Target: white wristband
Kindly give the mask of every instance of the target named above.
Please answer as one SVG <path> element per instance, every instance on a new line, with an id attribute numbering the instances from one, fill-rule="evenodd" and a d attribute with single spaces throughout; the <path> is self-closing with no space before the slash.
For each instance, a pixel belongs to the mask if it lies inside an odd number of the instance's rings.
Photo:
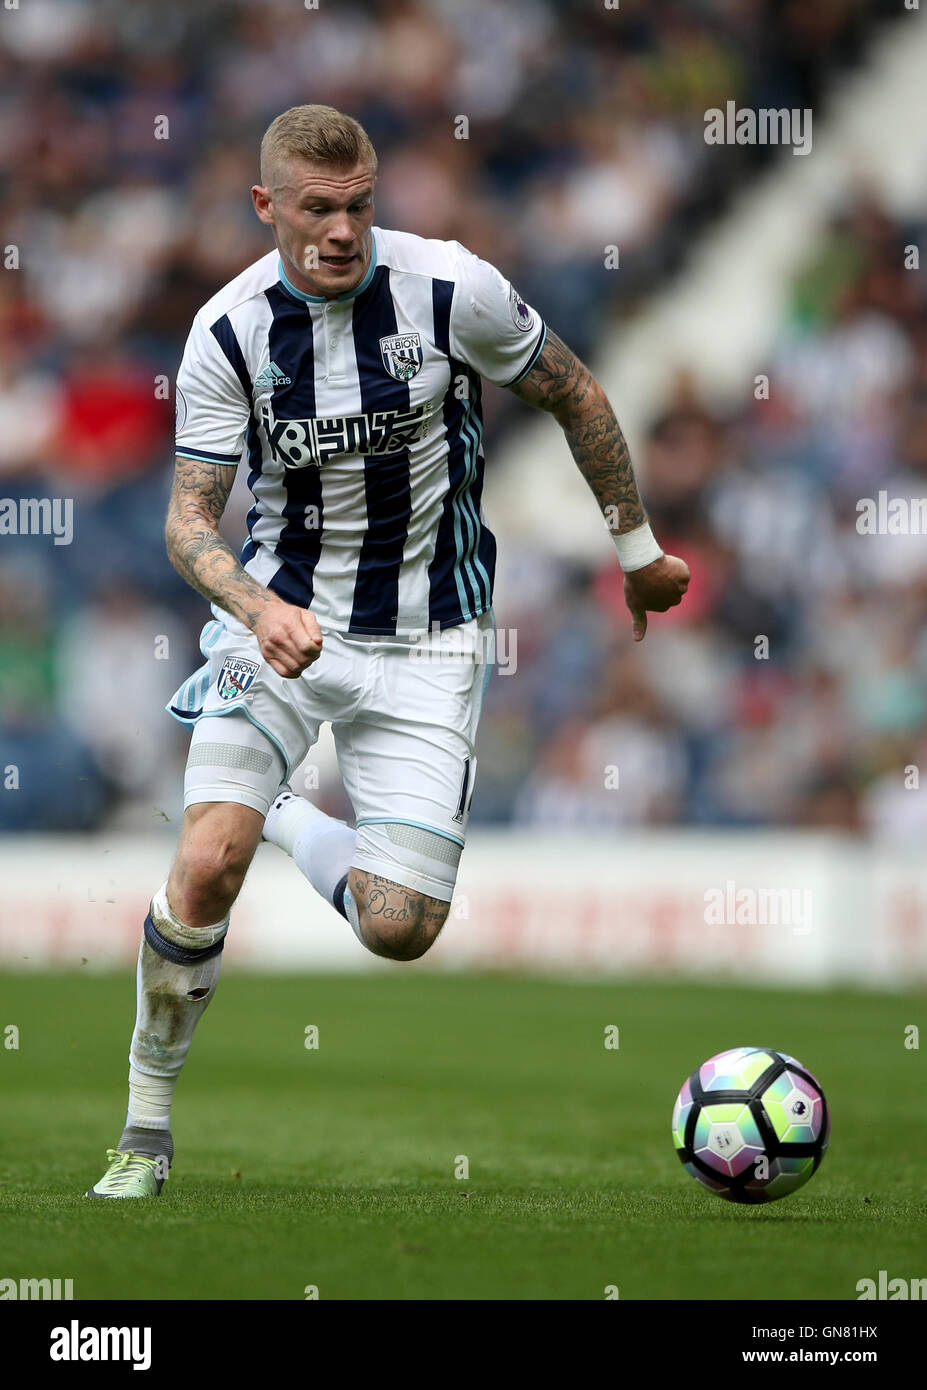
<path id="1" fill-rule="evenodd" d="M 623 534 L 613 536 L 621 568 L 626 573 L 641 569 L 661 557 L 664 553 L 653 535 L 649 523 L 645 522 L 641 526 Z"/>

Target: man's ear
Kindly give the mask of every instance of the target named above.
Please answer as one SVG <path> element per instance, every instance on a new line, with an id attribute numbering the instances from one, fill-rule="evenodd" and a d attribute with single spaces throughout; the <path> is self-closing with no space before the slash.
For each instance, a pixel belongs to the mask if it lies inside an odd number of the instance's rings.
<path id="1" fill-rule="evenodd" d="M 259 220 L 268 225 L 273 225 L 274 220 L 273 213 L 273 199 L 271 191 L 268 187 L 261 185 L 254 185 L 251 190 L 253 205 Z"/>

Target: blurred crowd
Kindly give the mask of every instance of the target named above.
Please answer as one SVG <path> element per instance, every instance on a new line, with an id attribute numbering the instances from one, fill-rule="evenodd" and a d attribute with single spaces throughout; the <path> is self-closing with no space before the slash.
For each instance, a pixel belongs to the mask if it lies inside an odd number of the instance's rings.
<path id="1" fill-rule="evenodd" d="M 756 146 L 706 150 L 703 111 L 718 104 L 825 108 L 833 71 L 860 58 L 874 21 L 898 8 L 880 0 L 704 0 L 622 0 L 619 9 L 544 0 L 382 0 L 303 7 L 291 0 L 122 3 L 118 0 L 29 0 L 0 24 L 0 495 L 74 498 L 74 544 L 0 534 L 0 769 L 19 768 L 17 796 L 0 796 L 0 827 L 27 829 L 159 824 L 178 815 L 186 736 L 162 711 L 166 699 L 195 665 L 205 606 L 171 571 L 161 536 L 172 461 L 171 381 L 197 307 L 270 244 L 249 206 L 261 131 L 282 108 L 306 101 L 334 103 L 362 120 L 380 153 L 377 224 L 458 240 L 500 266 L 578 352 L 591 356 L 613 323 L 679 268 L 696 235 L 772 151 Z M 927 318 L 915 275 L 904 271 L 901 249 L 925 229 L 899 227 L 864 193 L 797 284 L 770 396 L 727 419 L 711 414 L 684 379 L 651 431 L 643 464 L 649 510 L 664 546 L 689 560 L 694 578 L 684 609 L 655 623 L 660 638 L 629 652 L 616 566 L 597 573 L 516 549 L 505 555 L 505 625 L 518 631 L 518 676 L 491 682 L 483 721 L 474 820 L 556 825 L 809 823 L 914 835 L 920 799 L 899 789 L 899 767 L 925 761 L 924 542 L 858 536 L 854 502 L 883 486 L 905 496 L 927 472 Z M 487 394 L 489 463 L 521 407 L 492 389 Z M 325 758 L 320 793 L 329 810 L 350 814 Z M 239 487 L 224 525 L 230 540 L 241 540 L 246 502 Z M 621 276 L 603 271 L 603 250 L 620 246 Z"/>
<path id="2" fill-rule="evenodd" d="M 606 826 L 627 824 L 798 825 L 866 833 L 914 845 L 927 830 L 927 603 L 927 516 L 927 431 L 927 291 L 910 249 L 927 245 L 927 220 L 901 228 L 862 190 L 797 280 L 768 379 L 736 413 L 709 411 L 684 377 L 650 431 L 643 457 L 648 512 L 663 547 L 691 565 L 691 587 L 681 608 L 650 620 L 650 636 L 632 649 L 618 571 L 611 562 L 595 574 L 522 557 L 514 589 L 526 597 L 505 613 L 520 637 L 518 682 L 496 678 L 494 711 L 482 727 L 481 793 L 496 784 L 499 810 L 526 824 Z M 866 519 L 877 514 L 881 494 L 883 519 L 873 534 Z M 532 704 L 532 720 L 520 719 L 522 701 Z"/>

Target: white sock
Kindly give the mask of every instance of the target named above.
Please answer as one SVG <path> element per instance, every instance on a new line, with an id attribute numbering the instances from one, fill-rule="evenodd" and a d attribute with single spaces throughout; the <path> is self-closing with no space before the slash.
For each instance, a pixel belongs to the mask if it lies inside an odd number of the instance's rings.
<path id="1" fill-rule="evenodd" d="M 303 798 L 284 790 L 275 800 L 265 822 L 264 837 L 290 855 L 302 873 L 322 896 L 332 904 L 335 890 L 350 868 L 355 846 L 356 832 L 341 821 L 328 816 Z"/>
<path id="2" fill-rule="evenodd" d="M 137 1016 L 129 1053 L 129 1099 L 126 1125 L 142 1129 L 169 1129 L 173 1094 L 197 1024 L 214 995 L 222 959 L 221 951 L 204 961 L 181 965 L 168 960 L 150 947 L 144 936 L 140 946 L 137 971 Z M 205 929 L 191 929 L 174 916 L 167 903 L 165 886 L 155 896 L 150 907 L 153 925 L 164 939 L 188 950 L 212 945 L 225 936 L 229 919 Z"/>

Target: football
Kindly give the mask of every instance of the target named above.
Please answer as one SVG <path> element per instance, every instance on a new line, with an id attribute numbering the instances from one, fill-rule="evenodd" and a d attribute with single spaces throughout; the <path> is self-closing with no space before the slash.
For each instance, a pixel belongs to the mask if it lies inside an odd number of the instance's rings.
<path id="1" fill-rule="evenodd" d="M 757 1204 L 780 1199 L 802 1187 L 819 1167 L 829 1142 L 830 1116 L 824 1093 L 814 1075 L 793 1057 L 769 1048 L 739 1047 L 715 1055 L 700 1065 L 684 1083 L 675 1102 L 672 1119 L 673 1142 L 684 1166 L 691 1175 L 718 1196 L 734 1202 Z"/>

